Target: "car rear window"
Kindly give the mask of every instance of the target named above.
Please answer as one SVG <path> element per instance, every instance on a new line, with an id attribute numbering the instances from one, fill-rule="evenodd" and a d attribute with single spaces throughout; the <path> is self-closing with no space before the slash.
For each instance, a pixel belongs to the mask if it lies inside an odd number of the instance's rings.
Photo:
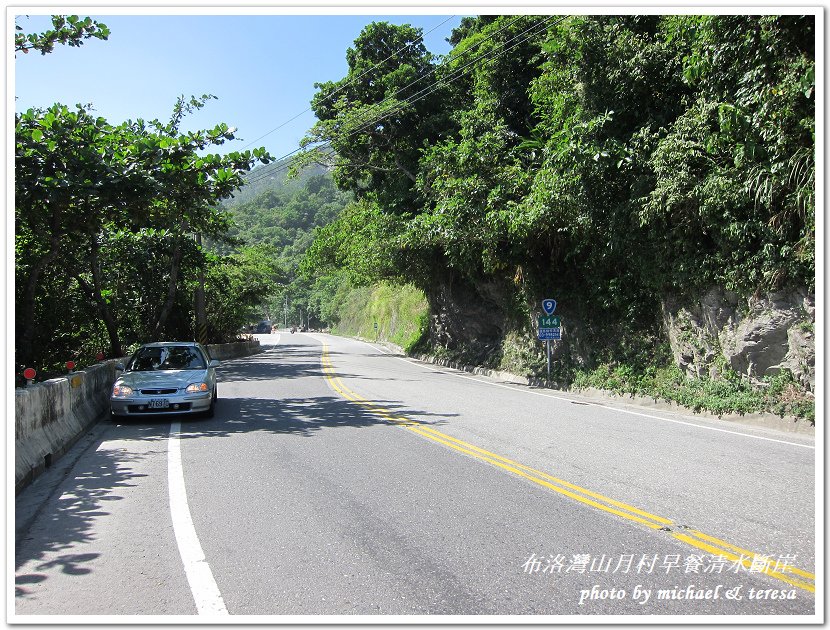
<path id="1" fill-rule="evenodd" d="M 201 352 L 191 346 L 166 346 L 162 347 L 142 347 L 133 356 L 127 366 L 127 371 L 179 370 L 206 369 L 206 364 Z"/>

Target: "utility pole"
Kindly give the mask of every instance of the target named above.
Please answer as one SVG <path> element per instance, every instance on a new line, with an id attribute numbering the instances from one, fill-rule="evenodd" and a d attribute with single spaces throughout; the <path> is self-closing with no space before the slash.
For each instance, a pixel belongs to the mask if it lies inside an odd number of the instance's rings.
<path id="1" fill-rule="evenodd" d="M 207 342 L 207 323 L 206 312 L 205 293 L 204 286 L 205 282 L 204 271 L 200 268 L 198 274 L 198 282 L 195 293 L 196 336 L 196 340 L 204 346 Z M 200 250 L 202 245 L 201 233 L 195 233 L 195 239 L 196 243 Z"/>
<path id="2" fill-rule="evenodd" d="M 286 294 L 284 304 L 284 328 L 287 328 L 287 324 L 288 304 L 288 298 Z"/>

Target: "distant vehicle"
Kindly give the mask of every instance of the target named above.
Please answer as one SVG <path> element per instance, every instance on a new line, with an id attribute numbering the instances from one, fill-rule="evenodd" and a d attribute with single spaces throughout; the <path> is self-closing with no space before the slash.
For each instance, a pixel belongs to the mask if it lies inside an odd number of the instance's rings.
<path id="1" fill-rule="evenodd" d="M 211 359 L 203 346 L 195 342 L 161 342 L 142 345 L 131 357 L 126 365 L 119 364 L 115 368 L 123 371 L 114 384 L 110 399 L 112 418 L 181 414 L 202 415 L 213 418 L 217 397 L 217 383 L 215 368 L 219 366 L 219 361 Z"/>
<path id="2" fill-rule="evenodd" d="M 271 332 L 271 322 L 265 320 L 258 323 L 256 327 L 255 332 L 257 334 L 267 334 Z"/>

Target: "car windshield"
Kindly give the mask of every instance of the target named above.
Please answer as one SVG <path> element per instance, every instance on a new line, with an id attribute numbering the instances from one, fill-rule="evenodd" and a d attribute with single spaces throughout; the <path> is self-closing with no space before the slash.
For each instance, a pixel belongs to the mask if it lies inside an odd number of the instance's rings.
<path id="1" fill-rule="evenodd" d="M 127 371 L 179 370 L 205 369 L 205 359 L 198 350 L 191 346 L 152 346 L 140 348 L 133 356 L 127 366 Z"/>

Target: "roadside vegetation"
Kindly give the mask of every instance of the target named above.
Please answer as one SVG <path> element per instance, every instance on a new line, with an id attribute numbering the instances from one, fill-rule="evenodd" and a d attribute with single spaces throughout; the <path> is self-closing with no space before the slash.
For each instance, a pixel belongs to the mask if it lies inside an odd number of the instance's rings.
<path id="1" fill-rule="evenodd" d="M 656 397 L 719 413 L 767 410 L 814 419 L 812 396 L 785 371 L 759 385 L 724 369 L 709 378 L 689 379 L 672 363 L 661 307 L 667 297 L 683 300 L 718 286 L 744 298 L 795 287 L 815 292 L 815 25 L 813 16 L 738 15 L 540 16 L 468 16 L 451 35 L 452 53 L 438 58 L 424 48 L 419 28 L 378 22 L 369 24 L 346 52 L 347 74 L 339 80 L 319 83 L 311 106 L 318 120 L 290 162 L 275 163 L 263 149 L 219 155 L 204 152 L 235 137 L 228 125 L 185 133 L 186 114 L 210 104 L 211 95 L 178 99 L 168 121 L 107 122 L 86 109 L 58 105 L 16 114 L 15 188 L 16 363 L 54 371 L 68 359 L 84 362 L 103 348 L 110 357 L 147 338 L 194 338 L 194 293 L 203 276 L 212 342 L 232 339 L 244 323 L 261 318 L 392 341 L 403 347 L 529 376 L 544 375 L 545 354 L 534 333 L 540 300 L 556 296 L 563 319 L 571 323 L 568 356 L 555 365 L 557 383 Z M 108 37 L 107 27 L 87 19 L 55 17 L 53 32 L 16 36 L 17 54 Z"/>
<path id="2" fill-rule="evenodd" d="M 333 321 L 330 307 L 340 286 L 330 278 L 320 279 L 311 274 L 301 272 L 300 267 L 313 240 L 315 229 L 333 222 L 353 198 L 352 194 L 337 190 L 329 173 L 322 169 L 308 169 L 294 178 L 286 179 L 287 162 L 275 162 L 272 166 L 255 168 L 246 178 L 246 183 L 238 194 L 224 202 L 223 206 L 232 222 L 225 236 L 234 243 L 244 243 L 270 252 L 270 258 L 280 271 L 280 276 L 259 302 L 260 316 L 280 325 L 308 325 L 314 328 L 327 327 Z M 230 251 L 234 247 L 217 243 L 213 247 Z"/>
<path id="3" fill-rule="evenodd" d="M 334 333 L 371 340 L 387 341 L 399 346 L 406 352 L 411 352 L 421 340 L 425 333 L 428 323 L 428 307 L 423 293 L 410 285 L 399 286 L 386 283 L 382 283 L 371 286 L 354 288 L 346 292 L 336 314 L 336 324 L 333 329 Z"/>
<path id="4" fill-rule="evenodd" d="M 638 396 L 676 403 L 697 412 L 706 411 L 717 415 L 768 412 L 781 416 L 791 416 L 815 422 L 814 399 L 806 394 L 789 371 L 782 371 L 776 376 L 766 378 L 762 384 L 754 384 L 734 372 L 729 372 L 717 378 L 691 378 L 684 374 L 677 366 L 649 367 L 643 370 L 636 370 L 628 366 L 611 366 L 603 364 L 590 371 L 577 371 L 572 386 L 576 390 L 594 388 L 609 391 L 616 394 Z"/>
<path id="5" fill-rule="evenodd" d="M 683 378 L 660 347 L 666 343 L 661 304 L 666 297 L 691 298 L 717 286 L 746 298 L 791 287 L 815 288 L 815 28 L 813 15 L 609 16 L 484 16 L 465 19 L 449 38 L 454 47 L 448 56 L 438 59 L 423 47 L 418 29 L 384 23 L 368 25 L 346 54 L 349 70 L 341 80 L 321 83 L 312 104 L 317 120 L 295 165 L 328 164 L 338 187 L 355 197 L 335 221 L 319 229 L 301 267 L 319 287 L 369 286 L 381 281 L 415 286 L 425 294 L 431 320 L 418 347 L 470 363 L 541 376 L 546 363 L 533 329 L 541 298 L 556 296 L 564 317 L 579 329 L 560 368 L 565 384 L 642 392 L 717 412 L 769 409 L 811 417 L 811 397 L 783 375 L 755 387 L 725 371 L 709 379 Z M 336 311 L 321 304 L 316 313 L 330 322 Z"/>
<path id="6" fill-rule="evenodd" d="M 185 128 L 186 115 L 207 105 L 213 96 L 181 97 L 171 105 L 170 120 L 130 120 L 116 124 L 96 115 L 90 106 L 56 104 L 15 113 L 15 372 L 34 366 L 43 378 L 61 370 L 68 359 L 81 366 L 95 361 L 98 354 L 119 357 L 140 342 L 163 339 L 195 339 L 194 293 L 203 276 L 208 307 L 213 316 L 208 330 L 210 342 L 230 340 L 257 309 L 280 272 L 275 260 L 260 247 L 238 247 L 221 255 L 198 245 L 195 235 L 228 242 L 229 217 L 219 204 L 243 184 L 242 175 L 259 163 L 266 164 L 272 160 L 263 148 L 220 155 L 208 151 L 234 139 L 234 129 L 223 123 L 205 131 Z M 88 18 L 52 16 L 53 28 L 41 34 L 27 34 L 16 24 L 15 54 L 50 53 L 56 44 L 79 46 L 90 38 L 107 39 L 109 28 Z"/>

